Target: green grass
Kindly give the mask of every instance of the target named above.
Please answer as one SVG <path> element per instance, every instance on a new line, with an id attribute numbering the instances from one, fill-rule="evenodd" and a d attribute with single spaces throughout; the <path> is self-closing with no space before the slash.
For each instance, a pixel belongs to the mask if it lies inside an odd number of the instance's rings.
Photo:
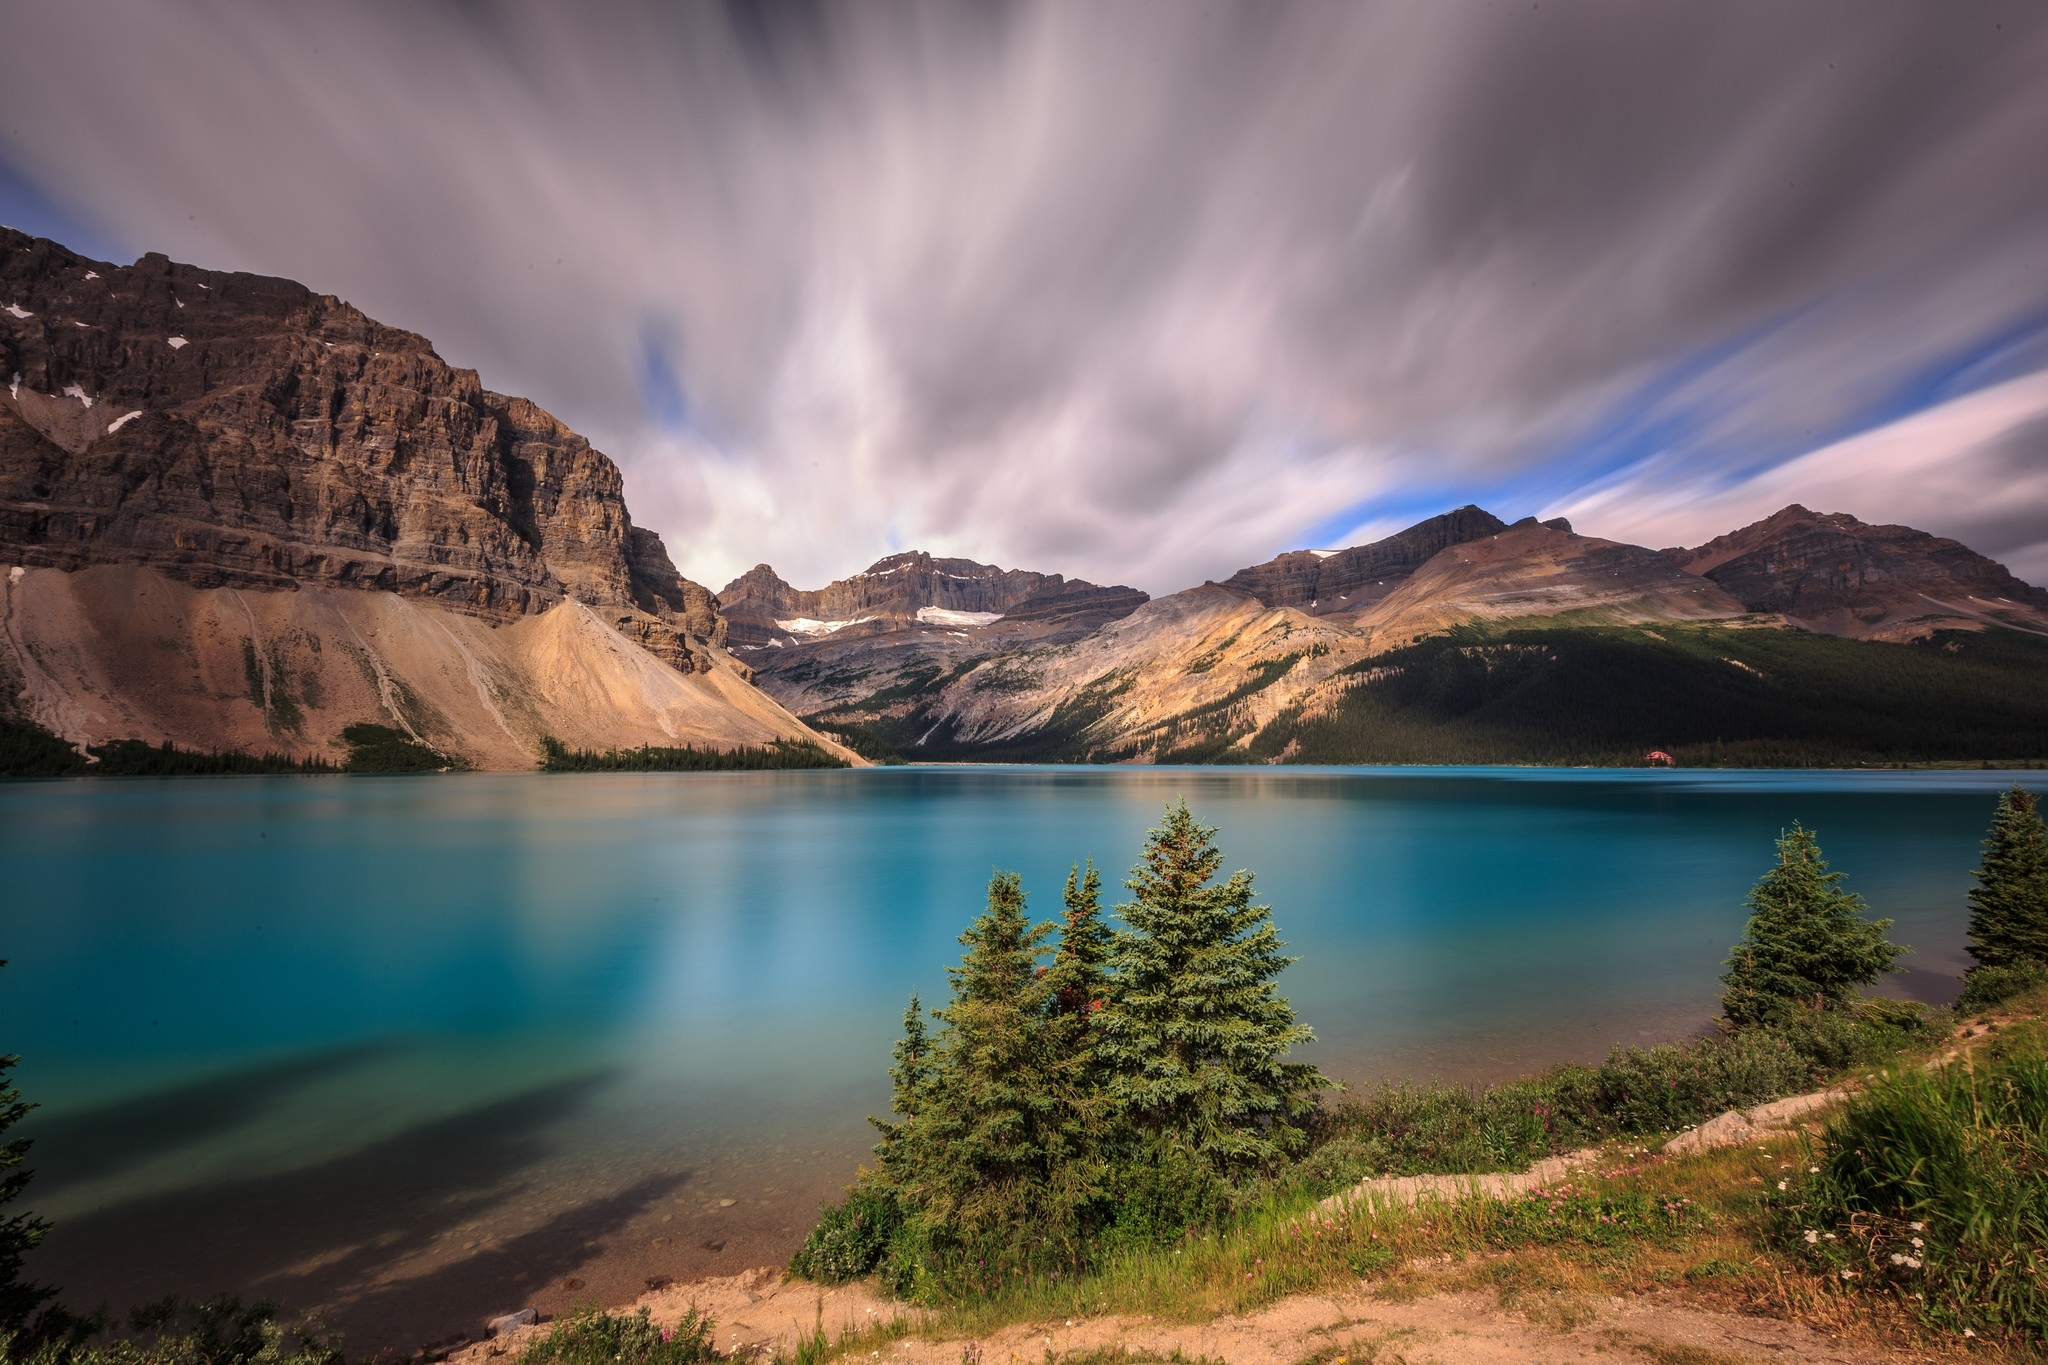
<path id="1" fill-rule="evenodd" d="M 2038 1034 L 2030 1031 L 1971 1065 L 1896 1068 L 1854 1098 L 1822 1134 L 1808 1178 L 1786 1193 L 1778 1229 L 1781 1244 L 1824 1276 L 1860 1281 L 1859 1289 L 1887 1294 L 1937 1329 L 2048 1342 L 2048 1067 Z"/>
<path id="2" fill-rule="evenodd" d="M 540 768 L 547 772 L 678 772 L 847 768 L 850 764 L 811 741 L 778 739 L 768 746 L 735 748 L 728 750 L 648 746 L 636 749 L 599 751 L 567 748 L 550 736 L 542 739 L 544 753 Z"/>
<path id="3" fill-rule="evenodd" d="M 529 1345 L 519 1357 L 519 1365 L 688 1365 L 722 1359 L 712 1339 L 713 1320 L 691 1307 L 681 1322 L 670 1329 L 656 1326 L 644 1306 L 632 1314 L 612 1314 L 591 1306 L 555 1323 L 547 1335 Z"/>

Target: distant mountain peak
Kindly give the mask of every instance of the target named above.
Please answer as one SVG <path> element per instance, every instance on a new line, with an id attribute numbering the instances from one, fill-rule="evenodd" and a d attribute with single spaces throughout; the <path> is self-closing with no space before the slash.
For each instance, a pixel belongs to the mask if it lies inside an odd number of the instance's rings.
<path id="1" fill-rule="evenodd" d="M 1478 506 L 1469 504 L 1417 523 L 1383 540 L 1332 552 L 1303 550 L 1285 553 L 1266 563 L 1240 570 L 1221 585 L 1251 594 L 1268 606 L 1290 606 L 1315 614 L 1359 610 L 1388 595 L 1424 563 L 1447 547 L 1506 530 L 1506 523 Z"/>
<path id="2" fill-rule="evenodd" d="M 889 555 L 857 573 L 816 590 L 796 589 L 763 563 L 733 581 L 719 595 L 733 648 L 752 651 L 796 646 L 816 638 L 855 638 L 928 628 L 961 629 L 993 625 L 999 620 L 1042 623 L 1073 619 L 1100 624 L 1129 613 L 1149 599 L 1147 594 L 1125 586 L 1103 587 L 1083 581 L 910 550 Z"/>
<path id="3" fill-rule="evenodd" d="M 1664 552 L 1687 571 L 1718 583 L 1754 612 L 1780 613 L 1812 629 L 1849 636 L 1897 636 L 1922 633 L 1930 621 L 1981 620 L 2039 629 L 2048 624 L 2048 591 L 2015 578 L 2005 567 L 1958 542 L 1904 525 L 1870 525 L 1847 513 L 1817 513 L 1796 502 L 1763 519 L 1693 548 Z"/>

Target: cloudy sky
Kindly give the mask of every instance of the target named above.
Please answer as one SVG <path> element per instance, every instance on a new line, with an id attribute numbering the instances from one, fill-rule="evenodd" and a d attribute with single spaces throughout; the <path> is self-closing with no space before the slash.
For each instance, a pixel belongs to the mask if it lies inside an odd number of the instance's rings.
<path id="1" fill-rule="evenodd" d="M 152 249 L 210 267 L 287 275 L 432 338 L 444 357 L 551 409 L 621 462 L 635 519 L 663 531 L 683 571 L 715 587 L 760 560 L 809 587 L 907 547 L 1169 591 L 1293 548 L 1349 545 L 1469 500 L 1507 516 L 1569 514 L 1584 532 L 1661 545 L 1696 543 L 1794 501 L 1951 534 L 2048 583 L 2048 7 L 2033 3 L 1372 3 L 724 4 L 16 0 L 0 32 L 0 220 L 119 261 Z"/>

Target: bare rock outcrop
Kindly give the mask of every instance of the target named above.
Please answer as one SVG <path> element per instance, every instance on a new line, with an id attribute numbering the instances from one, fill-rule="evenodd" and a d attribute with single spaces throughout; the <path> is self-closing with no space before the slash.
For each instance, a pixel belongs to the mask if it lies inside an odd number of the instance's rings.
<path id="1" fill-rule="evenodd" d="M 1668 1140 L 1660 1150 L 1669 1155 L 1688 1155 L 1742 1144 L 1769 1132 L 1783 1130 L 1845 1098 L 1847 1090 L 1838 1087 L 1789 1097 L 1752 1107 L 1745 1111 L 1730 1110 Z"/>
<path id="2" fill-rule="evenodd" d="M 1816 513 L 1795 503 L 1765 519 L 1693 548 L 1664 551 L 1681 567 L 1724 588 L 1752 612 L 1779 613 L 1813 630 L 1859 638 L 1905 638 L 1945 626 L 2000 624 L 2038 630 L 2048 627 L 2048 591 L 2017 579 L 2004 566 L 1953 540 L 1901 525 L 1871 525 L 1845 513 Z"/>
<path id="3" fill-rule="evenodd" d="M 1391 593 L 1414 572 L 1446 548 L 1497 533 L 1507 527 L 1499 518 L 1473 504 L 1417 523 L 1391 537 L 1331 553 L 1309 550 L 1288 552 L 1262 564 L 1239 570 L 1222 585 L 1251 594 L 1266 606 L 1289 606 L 1310 614 L 1359 611 Z"/>
<path id="4" fill-rule="evenodd" d="M 127 268 L 80 257 L 55 243 L 0 229 L 0 559 L 29 567 L 147 566 L 194 586 L 289 591 L 309 586 L 386 591 L 501 623 L 577 601 L 681 671 L 708 671 L 725 637 L 715 597 L 679 575 L 656 534 L 630 522 L 617 465 L 533 402 L 485 390 L 475 372 L 449 366 L 423 337 L 375 322 L 350 305 L 287 280 L 203 270 L 151 253 Z"/>
<path id="5" fill-rule="evenodd" d="M 1103 587 L 1083 581 L 912 551 L 885 557 L 862 572 L 815 590 L 799 590 L 780 578 L 768 564 L 757 565 L 721 590 L 720 601 L 735 649 L 787 648 L 831 636 L 859 639 L 930 625 L 954 627 L 991 625 L 1000 618 L 1012 622 L 1083 622 L 1091 628 L 1128 614 L 1148 600 L 1147 594 L 1127 587 Z"/>

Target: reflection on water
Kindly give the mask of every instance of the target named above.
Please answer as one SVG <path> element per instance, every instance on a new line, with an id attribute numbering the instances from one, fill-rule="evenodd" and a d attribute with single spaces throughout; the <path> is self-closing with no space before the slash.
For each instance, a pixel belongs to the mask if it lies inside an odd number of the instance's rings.
<path id="1" fill-rule="evenodd" d="M 1308 1056 L 1342 1077 L 1439 1074 L 1473 1081 L 1697 1031 L 1711 1018 L 1720 962 L 1742 926 L 1741 898 L 1794 818 L 1819 829 L 1828 855 L 1917 952 L 1900 990 L 1937 998 L 1960 972 L 1968 879 L 2000 774 L 1663 774 L 1490 770 L 897 769 L 842 773 L 239 779 L 16 783 L 0 788 L 0 844 L 9 890 L 0 912 L 0 1045 L 24 1054 L 19 1082 L 37 1100 L 34 1205 L 60 1222 L 32 1268 L 83 1307 L 228 1287 L 322 1308 L 358 1352 L 439 1335 L 524 1302 L 551 1312 L 591 1296 L 620 1301 L 654 1278 L 723 1273 L 784 1258 L 821 1198 L 845 1181 L 873 1139 L 862 1117 L 885 1104 L 888 1049 L 909 991 L 935 1000 L 992 868 L 1016 868 L 1047 916 L 1071 861 L 1092 856 L 1115 882 L 1165 801 L 1184 794 L 1221 831 L 1229 867 L 1251 866 L 1298 961 L 1282 987 L 1320 1035 Z"/>

